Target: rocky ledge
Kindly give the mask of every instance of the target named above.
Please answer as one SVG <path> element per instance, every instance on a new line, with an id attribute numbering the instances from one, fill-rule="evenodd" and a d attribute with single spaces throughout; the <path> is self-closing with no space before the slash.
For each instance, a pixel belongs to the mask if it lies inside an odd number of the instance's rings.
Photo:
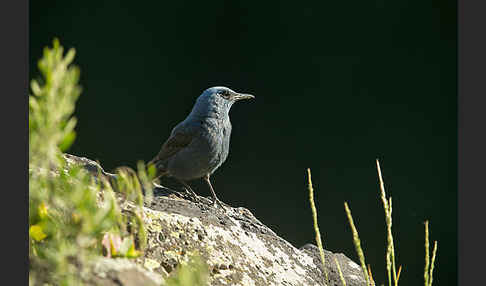
<path id="1" fill-rule="evenodd" d="M 168 191 L 162 187 L 155 187 L 153 202 L 145 205 L 143 218 L 147 229 L 148 237 L 147 247 L 142 257 L 134 259 L 121 259 L 103 258 L 95 261 L 86 281 L 92 285 L 160 285 L 178 265 L 188 260 L 192 255 L 197 254 L 206 262 L 209 268 L 209 285 L 342 285 L 335 261 L 337 260 L 347 286 L 367 285 L 360 266 L 342 254 L 324 250 L 328 277 L 326 281 L 318 249 L 315 245 L 307 244 L 299 248 L 292 245 L 262 223 L 247 208 L 226 206 L 224 211 L 221 207 L 214 207 L 208 198 L 198 197 L 196 202 L 183 192 Z M 111 177 L 116 175 L 105 172 L 98 163 L 88 159 L 66 154 L 65 157 L 70 164 L 80 164 L 94 176 L 101 174 Z M 136 206 L 126 201 L 120 207 L 128 212 Z"/>

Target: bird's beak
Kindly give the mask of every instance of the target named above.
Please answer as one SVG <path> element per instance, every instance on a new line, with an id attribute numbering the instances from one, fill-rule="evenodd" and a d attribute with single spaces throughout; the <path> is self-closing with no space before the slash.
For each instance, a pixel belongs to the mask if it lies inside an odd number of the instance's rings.
<path id="1" fill-rule="evenodd" d="M 233 97 L 234 101 L 236 101 L 248 99 L 254 98 L 256 97 L 250 94 L 235 93 Z"/>

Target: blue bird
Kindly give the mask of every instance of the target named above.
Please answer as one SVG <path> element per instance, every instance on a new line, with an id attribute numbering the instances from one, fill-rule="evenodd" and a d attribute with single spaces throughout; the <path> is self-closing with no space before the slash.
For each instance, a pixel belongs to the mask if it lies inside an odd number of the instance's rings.
<path id="1" fill-rule="evenodd" d="M 202 178 L 207 182 L 213 197 L 213 207 L 216 203 L 224 208 L 221 202 L 217 197 L 210 181 L 210 176 L 226 161 L 229 151 L 230 137 L 232 128 L 229 116 L 229 112 L 232 106 L 236 101 L 254 98 L 254 95 L 238 93 L 226 87 L 212 87 L 207 89 L 198 97 L 192 110 L 185 120 L 176 125 L 173 129 L 170 136 L 162 146 L 160 152 L 148 163 L 155 165 L 157 172 L 157 177 L 172 177 L 184 185 L 193 196 L 197 197 L 186 181 Z"/>

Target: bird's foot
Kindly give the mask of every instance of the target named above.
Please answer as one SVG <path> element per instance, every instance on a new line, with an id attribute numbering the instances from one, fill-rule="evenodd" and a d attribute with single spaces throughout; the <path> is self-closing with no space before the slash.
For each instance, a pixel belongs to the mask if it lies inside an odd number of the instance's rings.
<path id="1" fill-rule="evenodd" d="M 196 193 L 192 190 L 189 188 L 184 188 L 184 189 L 186 193 L 187 194 L 192 198 L 194 202 L 199 202 L 200 200 Z"/>

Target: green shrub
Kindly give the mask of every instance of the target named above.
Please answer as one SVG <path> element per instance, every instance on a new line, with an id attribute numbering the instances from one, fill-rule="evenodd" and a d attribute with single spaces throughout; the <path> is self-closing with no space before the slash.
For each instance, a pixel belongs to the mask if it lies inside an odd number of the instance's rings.
<path id="1" fill-rule="evenodd" d="M 108 232 L 125 237 L 132 235 L 125 230 L 128 219 L 122 216 L 110 184 L 102 178 L 96 182 L 85 170 L 78 166 L 69 166 L 62 154 L 74 141 L 76 120 L 73 116 L 76 101 L 82 91 L 78 84 L 79 69 L 71 64 L 75 55 L 74 49 L 70 49 L 65 56 L 58 40 L 54 40 L 52 48 L 45 48 L 42 59 L 37 63 L 41 74 L 40 80 L 32 80 L 31 85 L 32 94 L 29 99 L 29 279 L 31 284 L 41 285 L 45 283 L 60 285 L 79 285 L 79 271 L 92 255 L 101 255 L 103 248 L 102 239 Z"/>
<path id="2" fill-rule="evenodd" d="M 42 58 L 38 63 L 41 79 L 31 81 L 31 93 L 29 97 L 29 285 L 77 285 L 82 284 L 83 271 L 89 260 L 100 256 L 134 258 L 142 254 L 146 246 L 147 234 L 143 220 L 143 205 L 152 199 L 152 183 L 155 173 L 154 166 L 147 170 L 144 162 L 138 162 L 137 171 L 126 167 L 119 167 L 116 172 L 116 179 L 109 181 L 99 172 L 96 178 L 78 165 L 68 164 L 62 153 L 74 143 L 76 119 L 72 115 L 75 109 L 75 104 L 82 91 L 78 83 L 80 73 L 78 68 L 72 64 L 75 54 L 74 49 L 70 49 L 65 55 L 59 41 L 55 38 L 52 48 L 45 47 Z M 196 256 L 190 264 L 181 266 L 168 280 L 168 285 L 204 285 L 207 278 L 207 268 Z M 117 202 L 119 198 L 132 202 L 133 207 L 122 214 Z"/>

